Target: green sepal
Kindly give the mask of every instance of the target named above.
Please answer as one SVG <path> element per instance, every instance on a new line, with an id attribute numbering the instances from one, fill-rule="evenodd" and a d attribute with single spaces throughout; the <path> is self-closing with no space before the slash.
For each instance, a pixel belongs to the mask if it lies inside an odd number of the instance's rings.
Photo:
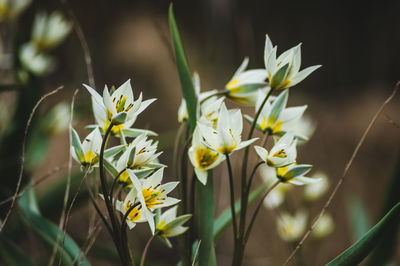
<path id="1" fill-rule="evenodd" d="M 111 124 L 115 125 L 119 125 L 124 123 L 125 122 L 127 117 L 127 113 L 125 112 L 121 112 L 112 117 L 111 122 Z"/>
<path id="2" fill-rule="evenodd" d="M 130 137 L 134 138 L 144 134 L 147 136 L 157 136 L 159 135 L 155 132 L 150 130 L 142 129 L 129 128 L 125 129 L 122 129 L 123 134 L 124 132 L 125 137 Z"/>
<path id="3" fill-rule="evenodd" d="M 270 86 L 273 89 L 280 89 L 280 87 L 284 81 L 287 75 L 288 71 L 289 64 L 286 64 L 280 68 L 279 69 L 272 77 L 271 79 Z"/>
<path id="4" fill-rule="evenodd" d="M 85 162 L 85 158 L 78 133 L 72 128 L 71 127 L 71 132 L 73 145 L 75 152 L 80 162 L 83 163 Z"/>

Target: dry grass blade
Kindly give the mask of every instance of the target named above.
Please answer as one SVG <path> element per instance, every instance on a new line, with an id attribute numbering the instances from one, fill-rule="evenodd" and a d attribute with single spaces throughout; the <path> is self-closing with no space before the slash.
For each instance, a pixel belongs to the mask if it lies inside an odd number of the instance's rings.
<path id="1" fill-rule="evenodd" d="M 58 92 L 65 87 L 61 86 L 56 89 L 46 94 L 40 98 L 33 108 L 25 127 L 24 136 L 22 146 L 22 148 L 21 165 L 17 183 L 16 189 L 12 199 L 11 205 L 3 221 L 0 226 L 0 234 L 4 228 L 9 217 L 15 205 L 15 202 L 18 197 L 19 192 L 21 184 L 24 169 L 25 153 L 25 148 L 28 131 L 34 114 L 41 103 L 48 97 Z"/>
<path id="2" fill-rule="evenodd" d="M 342 184 L 346 175 L 356 156 L 360 148 L 364 142 L 368 134 L 372 128 L 377 119 L 382 112 L 386 106 L 394 97 L 398 91 L 400 87 L 400 81 L 398 81 L 395 86 L 392 93 L 384 102 L 379 108 L 371 120 L 368 126 L 364 132 L 359 142 L 354 150 L 350 159 L 346 165 L 342 175 L 320 212 L 314 219 L 311 226 L 293 251 L 286 260 L 283 265 L 287 265 L 297 252 L 311 233 L 315 226 L 317 222 L 325 212 L 331 203 L 336 194 L 338 190 Z"/>

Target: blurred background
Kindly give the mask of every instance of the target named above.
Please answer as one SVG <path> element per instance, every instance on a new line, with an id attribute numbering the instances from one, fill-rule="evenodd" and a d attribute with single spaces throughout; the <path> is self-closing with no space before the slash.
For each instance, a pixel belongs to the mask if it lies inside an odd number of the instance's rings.
<path id="1" fill-rule="evenodd" d="M 400 22 L 398 18 L 400 1 L 354 3 L 347 1 L 298 2 L 207 0 L 203 1 L 174 1 L 174 11 L 191 70 L 199 73 L 203 90 L 223 88 L 246 55 L 250 58 L 249 68 L 264 68 L 263 55 L 265 34 L 268 34 L 280 53 L 302 42 L 302 68 L 319 64 L 323 66 L 298 85 L 291 89 L 288 106 L 309 105 L 305 115 L 311 118 L 316 129 L 310 141 L 299 148 L 299 161 L 314 165 L 314 170 L 327 173 L 332 189 L 340 177 L 346 164 L 370 120 L 400 78 Z M 137 120 L 134 127 L 151 129 L 159 133 L 160 147 L 164 152 L 160 157 L 161 162 L 170 165 L 172 161 L 172 145 L 178 125 L 177 110 L 182 97 L 170 41 L 167 14 L 169 1 L 146 1 L 68 0 L 69 4 L 81 25 L 91 54 L 97 91 L 101 90 L 105 84 L 118 86 L 130 78 L 136 95 L 142 90 L 145 99 L 158 98 Z M 322 241 L 308 239 L 297 262 L 304 265 L 323 265 L 354 242 L 349 206 L 355 198 L 363 202 L 371 226 L 382 217 L 384 201 L 399 153 L 400 135 L 400 98 L 398 94 L 375 124 L 354 162 L 343 185 L 329 210 L 334 219 L 334 231 Z M 65 42 L 51 52 L 57 60 L 56 71 L 47 77 L 43 84 L 43 91 L 47 92 L 61 85 L 66 86 L 63 91 L 45 102 L 38 112 L 43 115 L 52 106 L 61 101 L 70 101 L 74 90 L 79 87 L 75 108 L 74 127 L 83 135 L 85 131 L 84 126 L 93 122 L 89 93 L 80 85 L 88 82 L 83 52 L 77 35 L 73 31 Z M 276 231 L 276 212 L 264 208 L 258 219 L 246 250 L 245 265 L 280 265 L 287 257 L 294 246 L 280 239 Z M 56 222 L 60 214 L 66 170 L 64 168 L 37 185 L 37 194 L 43 215 Z M 56 167 L 65 165 L 69 155 L 68 133 L 65 131 L 52 137 L 49 148 L 42 162 L 30 170 L 34 179 L 38 179 Z M 83 192 L 74 208 L 67 231 L 79 243 L 85 240 L 88 226 L 87 196 Z M 31 25 L 37 11 L 66 10 L 59 1 L 35 0 L 21 16 L 18 26 L 22 40 L 30 38 Z M 116 264 L 110 251 L 111 242 L 104 230 L 88 255 L 94 266 Z M 216 215 L 229 205 L 227 190 L 228 181 L 224 167 L 219 167 L 215 175 L 216 193 Z M 174 251 L 155 241 L 150 248 L 149 260 L 156 265 L 173 265 L 179 260 Z M 233 247 L 231 231 L 229 228 L 215 245 L 219 265 L 230 265 Z M 131 245 L 141 251 L 150 234 L 145 225 L 141 225 L 130 233 Z M 293 212 L 301 206 L 302 189 L 295 187 L 287 196 L 285 207 Z M 308 224 L 320 209 L 328 196 L 327 192 L 319 201 L 309 205 Z M 27 241 L 21 241 L 26 251 L 37 257 L 35 236 L 28 234 Z M 167 169 L 166 180 L 172 180 L 171 169 Z M 235 153 L 233 160 L 241 161 L 241 155 Z M 246 107 L 244 112 L 253 113 L 253 108 Z M 10 91 L 0 97 L 12 97 Z M 16 179 L 16 175 L 2 178 Z M 74 183 L 72 192 L 79 186 Z M 258 177 L 256 185 L 262 182 Z M 239 168 L 234 173 L 239 176 Z M 232 108 L 238 105 L 231 103 Z"/>

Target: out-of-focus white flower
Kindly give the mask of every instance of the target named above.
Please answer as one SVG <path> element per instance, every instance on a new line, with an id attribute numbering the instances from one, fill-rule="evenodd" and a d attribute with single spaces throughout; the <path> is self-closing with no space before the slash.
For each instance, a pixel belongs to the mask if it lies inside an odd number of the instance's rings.
<path id="1" fill-rule="evenodd" d="M 303 211 L 299 209 L 294 216 L 286 212 L 282 212 L 280 216 L 277 219 L 277 229 L 278 233 L 282 240 L 289 242 L 294 242 L 300 239 L 305 231 L 307 223 L 307 214 Z"/>
<path id="2" fill-rule="evenodd" d="M 304 175 L 308 173 L 311 169 L 313 165 L 302 164 L 298 165 L 295 163 L 288 166 L 283 167 L 279 168 L 276 168 L 277 176 L 280 181 L 286 183 L 290 183 L 296 185 L 303 185 L 318 182 L 321 180 L 318 178 L 313 178 L 305 177 Z"/>
<path id="3" fill-rule="evenodd" d="M 257 153 L 262 160 L 266 162 L 268 166 L 275 167 L 283 167 L 292 164 L 296 161 L 297 154 L 296 147 L 296 143 L 297 141 L 294 137 L 293 133 L 288 132 L 278 140 L 269 152 L 264 148 L 260 146 L 256 146 L 254 147 Z"/>
<path id="4" fill-rule="evenodd" d="M 287 132 L 292 131 L 297 138 L 304 138 L 304 136 L 297 133 L 298 124 L 303 114 L 307 107 L 306 105 L 302 106 L 292 107 L 286 108 L 288 97 L 288 90 L 284 90 L 278 97 L 269 99 L 265 104 L 256 123 L 256 127 L 263 132 L 276 135 L 282 135 Z M 258 97 L 256 105 L 256 112 L 258 111 L 262 103 L 266 96 L 264 92 L 260 91 L 258 94 Z M 248 116 L 245 116 L 250 123 L 254 122 L 252 118 Z"/>
<path id="5" fill-rule="evenodd" d="M 153 99 L 142 101 L 142 95 L 141 93 L 136 101 L 134 98 L 132 88 L 130 84 L 130 80 L 128 80 L 117 89 L 110 94 L 110 93 L 106 85 L 103 91 L 103 97 L 98 94 L 94 89 L 87 85 L 83 84 L 92 96 L 93 110 L 96 121 L 105 132 L 111 123 L 114 125 L 111 131 L 115 134 L 118 134 L 123 128 L 132 126 L 138 115 L 148 107 L 156 99 Z"/>
<path id="6" fill-rule="evenodd" d="M 199 127 L 196 127 L 194 133 L 193 132 L 192 145 L 188 151 L 188 156 L 194 168 L 197 177 L 201 183 L 206 184 L 207 182 L 207 170 L 213 169 L 217 166 L 224 160 L 225 160 L 225 156 L 221 153 L 217 151 L 211 149 L 203 142 Z"/>
<path id="7" fill-rule="evenodd" d="M 18 18 L 21 13 L 27 8 L 32 1 L 33 0 L 0 0 L 0 22 L 7 21 L 12 21 Z"/>
<path id="8" fill-rule="evenodd" d="M 328 176 L 323 172 L 319 172 L 321 171 L 315 173 L 312 177 L 313 178 L 321 180 L 318 182 L 309 184 L 305 186 L 304 191 L 304 198 L 308 201 L 310 202 L 318 200 L 320 197 L 326 193 L 329 187 L 329 183 Z"/>
<path id="9" fill-rule="evenodd" d="M 72 29 L 72 23 L 66 20 L 60 12 L 54 11 L 49 15 L 45 13 L 40 13 L 36 15 L 33 26 L 32 35 L 32 41 L 37 49 L 37 50 L 41 51 L 45 51 L 53 48 L 63 41 Z"/>
<path id="10" fill-rule="evenodd" d="M 263 203 L 266 208 L 272 209 L 278 207 L 284 202 L 286 194 L 292 187 L 290 184 L 283 183 L 279 183 L 273 190 L 271 190 L 264 200 Z M 264 183 L 268 186 L 272 185 L 276 180 L 277 176 L 276 175 L 276 171 L 274 168 L 268 167 L 266 165 L 262 165 L 260 171 L 260 175 Z"/>
<path id="11" fill-rule="evenodd" d="M 87 166 L 91 165 L 92 167 L 96 165 L 99 159 L 98 155 L 100 151 L 102 140 L 101 132 L 97 129 L 93 130 L 84 140 L 81 144 L 79 137 L 76 131 L 72 128 L 72 138 L 73 144 L 70 148 L 71 156 L 78 162 L 83 166 Z"/>
<path id="12" fill-rule="evenodd" d="M 265 49 L 264 53 L 264 57 L 265 67 L 268 73 L 269 86 L 274 89 L 282 89 L 291 87 L 297 84 L 306 78 L 310 74 L 318 68 L 320 67 L 320 65 L 312 66 L 307 68 L 300 71 L 301 59 L 301 44 L 298 45 L 288 50 L 283 53 L 277 58 L 277 46 L 273 47 L 272 43 L 268 35 L 266 35 Z"/>
<path id="13" fill-rule="evenodd" d="M 28 43 L 23 45 L 20 49 L 19 53 L 19 57 L 22 65 L 25 69 L 35 75 L 40 76 L 44 75 L 52 71 L 54 67 L 54 62 L 51 56 L 43 53 L 38 52 L 32 43 Z"/>
<path id="14" fill-rule="evenodd" d="M 315 225 L 311 234 L 315 239 L 322 239 L 326 237 L 333 232 L 334 228 L 334 221 L 331 215 L 327 213 L 326 213 L 320 217 Z"/>
<path id="15" fill-rule="evenodd" d="M 182 225 L 191 218 L 191 214 L 182 215 L 177 217 L 177 206 L 174 206 L 166 211 L 160 215 L 156 215 L 156 231 L 160 232 L 160 236 L 165 239 L 170 246 L 172 245 L 167 238 L 177 236 L 182 234 L 187 231 L 188 227 Z"/>
<path id="16" fill-rule="evenodd" d="M 302 141 L 299 142 L 299 144 L 303 144 L 305 139 L 306 140 L 310 139 L 314 132 L 316 128 L 316 123 L 309 116 L 305 115 L 303 115 L 297 122 L 293 127 L 293 132 L 295 132 L 297 138 Z"/>
<path id="17" fill-rule="evenodd" d="M 227 91 L 227 97 L 235 101 L 240 103 L 254 105 L 257 99 L 257 92 L 261 89 L 265 91 L 270 89 L 265 82 L 266 78 L 268 77 L 268 73 L 265 69 L 261 69 L 245 70 L 248 65 L 249 59 L 246 57 L 240 66 L 234 74 L 231 80 L 226 84 L 225 88 Z"/>
<path id="18" fill-rule="evenodd" d="M 65 102 L 61 102 L 56 105 L 50 110 L 48 114 L 45 118 L 45 131 L 51 134 L 57 134 L 67 129 L 68 129 L 70 120 L 70 105 Z"/>
<path id="19" fill-rule="evenodd" d="M 243 125 L 242 117 L 240 109 L 228 111 L 224 103 L 222 103 L 220 110 L 218 114 L 218 119 L 217 124 L 215 128 L 209 124 L 208 125 L 201 122 L 197 122 L 197 127 L 199 127 L 201 134 L 205 140 L 205 144 L 210 148 L 223 154 L 229 154 L 236 150 L 238 150 L 247 146 L 257 140 L 257 138 L 245 141 L 241 141 L 241 136 Z"/>

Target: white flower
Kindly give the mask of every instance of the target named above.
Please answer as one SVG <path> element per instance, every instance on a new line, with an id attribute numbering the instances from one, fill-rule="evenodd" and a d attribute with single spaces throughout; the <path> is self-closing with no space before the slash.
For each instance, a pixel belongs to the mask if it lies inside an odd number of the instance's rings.
<path id="1" fill-rule="evenodd" d="M 54 67 L 54 62 L 51 56 L 38 52 L 34 46 L 30 43 L 28 43 L 23 45 L 20 49 L 19 54 L 20 61 L 22 66 L 28 71 L 35 75 L 40 76 L 44 75 L 52 71 Z"/>
<path id="2" fill-rule="evenodd" d="M 35 18 L 33 26 L 32 35 L 32 40 L 38 50 L 48 50 L 53 48 L 63 41 L 72 29 L 72 23 L 66 20 L 61 13 L 55 11 L 48 16 L 46 13 L 39 13 Z"/>
<path id="3" fill-rule="evenodd" d="M 334 221 L 331 215 L 327 213 L 326 213 L 320 217 L 315 225 L 311 234 L 315 239 L 321 239 L 326 237 L 333 232 L 335 226 L 334 225 Z"/>
<path id="4" fill-rule="evenodd" d="M 306 228 L 307 222 L 307 215 L 304 211 L 300 210 L 301 211 L 297 211 L 295 215 L 292 215 L 286 212 L 282 212 L 280 216 L 277 219 L 277 230 L 280 237 L 285 241 L 289 242 L 293 242 L 299 240 L 302 236 Z"/>
<path id="5" fill-rule="evenodd" d="M 0 0 L 0 22 L 5 21 L 12 21 L 16 19 L 28 6 L 32 1 L 33 0 Z"/>
<path id="6" fill-rule="evenodd" d="M 98 94 L 94 89 L 87 85 L 83 84 L 92 96 L 93 110 L 96 121 L 104 131 L 108 128 L 111 123 L 114 125 L 112 129 L 113 133 L 116 134 L 123 128 L 132 126 L 138 115 L 148 107 L 155 99 L 153 99 L 142 101 L 142 94 L 140 94 L 138 99 L 134 100 L 132 88 L 130 84 L 130 80 L 128 80 L 112 93 L 110 93 L 106 85 L 103 91 L 103 97 Z"/>
<path id="7" fill-rule="evenodd" d="M 294 164 L 287 166 L 279 168 L 276 168 L 277 176 L 280 181 L 286 183 L 290 183 L 296 185 L 303 185 L 318 182 L 321 180 L 318 178 L 311 178 L 303 176 L 304 175 L 308 173 L 311 169 L 313 165 L 309 165 L 303 164 L 297 165 L 295 162 Z"/>
<path id="8" fill-rule="evenodd" d="M 278 207 L 284 202 L 286 194 L 293 187 L 289 184 L 288 184 L 280 182 L 273 190 L 271 190 L 264 200 L 263 203 L 266 208 L 272 209 Z M 263 165 L 260 170 L 260 175 L 263 181 L 266 185 L 270 186 L 275 182 L 277 177 L 275 169 L 267 166 Z"/>
<path id="9" fill-rule="evenodd" d="M 319 172 L 321 171 L 315 173 L 312 177 L 313 178 L 317 178 L 321 181 L 306 185 L 304 189 L 304 197 L 306 200 L 310 202 L 315 201 L 321 197 L 322 195 L 326 193 L 329 187 L 329 183 L 328 176 L 323 172 Z"/>
<path id="10" fill-rule="evenodd" d="M 266 162 L 268 166 L 275 167 L 283 167 L 291 164 L 295 162 L 297 156 L 296 145 L 297 141 L 294 137 L 293 133 L 289 132 L 284 135 L 277 141 L 269 152 L 264 148 L 260 146 L 256 146 L 254 147 L 257 153 L 262 160 Z"/>
<path id="11" fill-rule="evenodd" d="M 184 223 L 190 219 L 192 215 L 190 214 L 183 215 L 176 217 L 177 215 L 177 206 L 174 206 L 163 213 L 158 217 L 157 215 L 156 218 L 156 231 L 160 232 L 160 236 L 164 238 L 170 246 L 170 241 L 166 238 L 173 237 L 174 237 L 182 234 L 187 231 L 188 227 L 182 226 Z"/>
<path id="12" fill-rule="evenodd" d="M 205 185 L 207 182 L 207 170 L 213 169 L 221 163 L 225 158 L 222 153 L 211 149 L 206 145 L 204 143 L 200 132 L 199 127 L 196 127 L 194 133 L 193 132 L 192 145 L 188 151 L 188 156 L 194 168 L 197 177 L 199 181 Z"/>
<path id="13" fill-rule="evenodd" d="M 318 68 L 320 67 L 320 65 L 312 66 L 307 68 L 300 71 L 301 59 L 301 44 L 298 45 L 288 50 L 283 53 L 277 58 L 277 46 L 273 47 L 272 43 L 268 35 L 266 35 L 266 40 L 265 44 L 264 57 L 265 67 L 268 73 L 269 87 L 276 89 L 282 89 L 291 87 L 297 84 L 306 78 L 310 74 Z"/>
<path id="14" fill-rule="evenodd" d="M 130 211 L 127 217 L 126 222 L 129 228 L 132 229 L 135 227 L 136 223 L 149 222 L 150 228 L 154 228 L 154 224 L 153 215 L 147 208 L 143 208 L 142 205 L 143 200 L 143 196 L 139 190 L 139 192 L 134 188 L 129 191 L 123 202 L 117 200 L 116 205 L 116 209 L 124 215 L 130 210 Z M 136 205 L 136 207 L 132 206 Z"/>
<path id="15" fill-rule="evenodd" d="M 302 106 L 286 108 L 288 97 L 288 90 L 284 90 L 278 97 L 269 99 L 265 104 L 257 120 L 256 127 L 263 132 L 269 132 L 269 134 L 282 135 L 287 132 L 291 131 L 298 137 L 305 138 L 304 136 L 297 133 L 297 127 L 302 116 L 307 107 L 306 105 Z M 258 111 L 262 103 L 266 96 L 264 92 L 260 91 L 258 95 L 258 99 L 256 105 L 256 112 Z M 247 115 L 246 118 L 247 120 L 252 123 L 253 119 Z"/>
<path id="16" fill-rule="evenodd" d="M 226 85 L 225 88 L 227 91 L 227 96 L 233 100 L 241 103 L 253 105 L 257 99 L 257 92 L 261 89 L 266 90 L 270 90 L 266 86 L 265 80 L 268 76 L 268 72 L 263 69 L 245 70 L 247 67 L 249 59 L 246 57 L 231 79 Z"/>
<path id="17" fill-rule="evenodd" d="M 240 109 L 228 111 L 224 103 L 222 103 L 218 116 L 217 126 L 214 129 L 212 125 L 208 125 L 198 122 L 197 124 L 204 139 L 209 148 L 224 154 L 229 154 L 236 150 L 238 150 L 247 146 L 257 140 L 257 138 L 241 142 L 241 136 L 243 125 L 242 117 Z"/>
<path id="18" fill-rule="evenodd" d="M 81 144 L 79 137 L 76 131 L 72 128 L 72 136 L 73 146 L 70 147 L 71 156 L 78 162 L 83 166 L 87 166 L 89 165 L 93 166 L 99 161 L 98 155 L 100 152 L 102 141 L 102 137 L 100 131 L 97 129 L 93 130 L 84 140 Z"/>
<path id="19" fill-rule="evenodd" d="M 69 125 L 70 117 L 70 105 L 65 102 L 61 102 L 54 106 L 45 117 L 45 130 L 50 134 L 56 134 L 68 129 Z"/>

